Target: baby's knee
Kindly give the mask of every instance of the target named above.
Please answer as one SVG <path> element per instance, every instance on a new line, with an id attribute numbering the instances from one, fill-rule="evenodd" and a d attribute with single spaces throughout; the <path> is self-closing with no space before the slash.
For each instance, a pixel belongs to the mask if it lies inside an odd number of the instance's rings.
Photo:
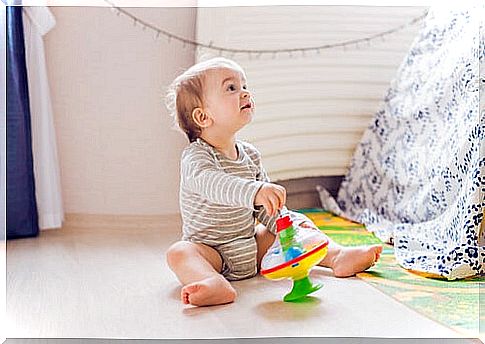
<path id="1" fill-rule="evenodd" d="M 191 251 L 193 250 L 193 244 L 189 242 L 183 241 L 178 241 L 170 246 L 166 253 L 166 258 L 169 265 L 169 266 L 173 266 L 175 263 L 179 263 L 191 255 Z"/>

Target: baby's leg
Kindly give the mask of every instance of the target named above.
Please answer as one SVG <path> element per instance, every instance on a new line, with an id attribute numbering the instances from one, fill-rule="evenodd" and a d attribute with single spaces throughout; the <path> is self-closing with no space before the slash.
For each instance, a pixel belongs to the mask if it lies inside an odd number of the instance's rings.
<path id="1" fill-rule="evenodd" d="M 336 277 L 347 277 L 352 276 L 369 268 L 376 263 L 382 252 L 382 245 L 377 245 L 348 247 L 342 246 L 329 239 L 329 242 L 327 254 L 323 260 L 318 264 L 332 269 Z"/>
<path id="2" fill-rule="evenodd" d="M 332 269 L 336 277 L 347 277 L 352 276 L 369 268 L 378 260 L 382 251 L 382 245 L 375 245 L 351 247 L 342 246 L 336 243 L 331 239 L 327 237 L 329 241 L 327 253 L 326 257 L 318 264 L 321 266 L 327 267 Z M 300 226 L 317 230 L 319 230 L 311 220 L 309 219 L 300 224 Z"/>
<path id="3" fill-rule="evenodd" d="M 181 293 L 181 298 L 183 303 L 198 306 L 205 306 L 229 303 L 234 301 L 236 296 L 236 292 L 229 282 L 220 274 L 222 267 L 222 260 L 218 252 L 209 246 L 183 241 L 179 241 L 171 246 L 167 253 L 167 262 L 183 286 Z"/>
<path id="4" fill-rule="evenodd" d="M 263 224 L 258 224 L 256 227 L 257 254 L 258 270 L 259 271 L 261 267 L 261 263 L 262 259 L 275 240 L 275 235 L 270 232 Z"/>
<path id="5" fill-rule="evenodd" d="M 378 260 L 382 251 L 382 245 L 377 245 L 350 247 L 345 247 L 335 243 L 332 239 L 328 238 L 329 241 L 327 254 L 319 265 L 333 269 L 335 277 L 347 277 L 352 276 L 369 268 Z M 268 231 L 263 225 L 259 224 L 256 228 L 256 237 L 258 245 L 258 267 L 260 267 L 262 258 L 275 239 L 275 235 Z M 299 224 L 304 227 L 320 230 L 310 222 L 309 223 Z"/>

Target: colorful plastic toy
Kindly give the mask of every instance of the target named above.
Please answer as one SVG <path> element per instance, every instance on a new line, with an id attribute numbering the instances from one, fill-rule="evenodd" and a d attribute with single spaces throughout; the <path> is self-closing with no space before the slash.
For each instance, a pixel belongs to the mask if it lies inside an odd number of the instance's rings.
<path id="1" fill-rule="evenodd" d="M 273 244 L 268 250 L 262 260 L 261 267 L 261 274 L 265 277 L 271 280 L 279 280 L 287 278 L 292 279 L 293 283 L 292 289 L 288 294 L 284 296 L 283 300 L 289 302 L 294 302 L 300 300 L 307 295 L 321 288 L 320 284 L 313 284 L 308 276 L 310 269 L 321 261 L 327 253 L 328 240 L 326 236 L 318 230 L 308 226 L 299 225 L 299 222 L 294 223 L 291 218 L 297 213 L 291 213 L 284 207 L 280 213 L 280 217 L 277 221 L 277 235 Z"/>

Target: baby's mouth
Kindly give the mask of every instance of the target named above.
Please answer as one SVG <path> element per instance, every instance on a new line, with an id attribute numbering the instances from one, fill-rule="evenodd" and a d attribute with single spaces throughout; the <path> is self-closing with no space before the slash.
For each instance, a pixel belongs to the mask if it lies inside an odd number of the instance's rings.
<path id="1" fill-rule="evenodd" d="M 241 111 L 245 109 L 250 109 L 252 107 L 251 104 L 252 103 L 249 103 L 247 104 L 242 107 L 241 106 Z"/>

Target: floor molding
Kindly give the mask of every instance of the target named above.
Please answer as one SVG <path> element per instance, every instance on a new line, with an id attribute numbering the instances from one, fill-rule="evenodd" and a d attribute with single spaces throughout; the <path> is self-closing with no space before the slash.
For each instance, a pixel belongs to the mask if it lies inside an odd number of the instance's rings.
<path id="1" fill-rule="evenodd" d="M 90 229 L 97 228 L 120 229 L 160 229 L 175 225 L 180 226 L 181 223 L 180 214 L 147 215 L 131 215 L 109 214 L 92 214 L 70 213 L 65 215 L 65 219 L 62 229 Z"/>

